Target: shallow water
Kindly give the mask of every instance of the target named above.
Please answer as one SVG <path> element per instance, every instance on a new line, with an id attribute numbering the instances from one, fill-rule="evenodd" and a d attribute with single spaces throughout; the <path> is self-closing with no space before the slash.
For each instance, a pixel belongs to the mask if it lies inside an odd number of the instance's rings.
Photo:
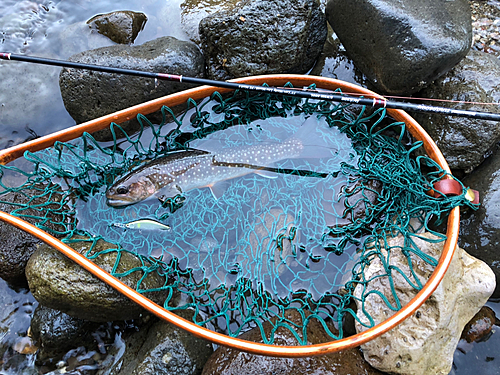
<path id="1" fill-rule="evenodd" d="M 134 43 L 139 44 L 157 37 L 168 35 L 187 40 L 186 36 L 179 26 L 181 0 L 146 0 L 140 1 L 126 0 L 119 3 L 115 1 L 85 0 L 24 1 L 12 0 L 1 0 L 0 5 L 0 51 L 64 59 L 73 54 L 88 48 L 86 42 L 76 38 L 68 37 L 65 30 L 72 24 L 85 21 L 97 14 L 117 10 L 143 11 L 149 17 L 145 27 Z M 74 125 L 74 120 L 69 116 L 64 108 L 58 85 L 59 68 L 15 62 L 0 61 L 0 79 L 2 86 L 0 93 L 0 149 L 18 143 L 36 136 L 41 136 Z M 0 334 L 3 357 L 15 358 L 12 354 L 12 346 L 26 335 L 32 311 L 37 303 L 27 290 L 12 290 L 6 283 L 0 280 Z M 477 375 L 500 374 L 498 362 L 500 358 L 500 334 L 497 327 L 487 341 L 459 348 L 455 355 L 455 366 L 451 373 L 455 375 L 468 374 L 473 372 Z M 104 38 L 97 38 L 92 40 L 96 47 L 114 44 Z M 500 308 L 496 302 L 487 304 L 499 314 Z M 0 373 L 16 373 L 6 370 L 3 362 Z M 24 359 L 27 367 L 31 362 L 32 358 L 28 356 Z M 61 39 L 61 35 L 66 35 L 66 40 Z"/>
<path id="2" fill-rule="evenodd" d="M 161 0 L 148 0 L 140 1 L 126 0 L 119 3 L 115 1 L 79 0 L 39 0 L 27 1 L 5 0 L 0 3 L 0 51 L 7 52 L 62 59 L 87 49 L 113 45 L 113 42 L 98 34 L 90 34 L 89 29 L 75 30 L 75 23 L 83 23 L 97 14 L 118 10 L 129 10 L 143 12 L 148 16 L 148 21 L 136 39 L 135 45 L 158 37 L 170 35 L 183 40 L 188 39 L 180 27 L 180 0 L 165 1 Z M 41 136 L 74 125 L 74 121 L 65 110 L 59 90 L 58 79 L 61 68 L 11 61 L 0 61 L 0 80 L 3 86 L 0 95 L 0 149 L 22 142 L 35 136 Z"/>

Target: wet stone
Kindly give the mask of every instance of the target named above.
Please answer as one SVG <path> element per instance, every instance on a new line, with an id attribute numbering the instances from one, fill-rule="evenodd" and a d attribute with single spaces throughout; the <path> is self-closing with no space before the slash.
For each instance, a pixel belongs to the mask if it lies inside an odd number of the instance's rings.
<path id="1" fill-rule="evenodd" d="M 493 327 L 496 323 L 496 319 L 495 312 L 490 308 L 484 305 L 479 312 L 467 323 L 462 333 L 461 339 L 465 340 L 469 343 L 481 341 L 485 339 L 491 334 Z"/>
<path id="2" fill-rule="evenodd" d="M 356 65 L 379 90 L 386 93 L 408 95 L 419 90 L 448 71 L 466 55 L 470 48 L 472 40 L 472 30 L 470 5 L 468 0 L 445 1 L 421 0 L 329 0 L 326 9 L 327 19 L 344 46 L 348 55 Z"/>
<path id="3" fill-rule="evenodd" d="M 88 334 L 99 327 L 99 323 L 91 322 L 72 317 L 60 311 L 54 310 L 41 305 L 38 305 L 34 312 L 31 324 L 31 336 L 36 342 L 40 349 L 37 355 L 37 361 L 40 365 L 46 360 L 52 360 L 55 358 L 60 357 L 70 349 L 77 348 L 78 346 L 95 347 L 95 340 L 93 336 Z"/>
<path id="4" fill-rule="evenodd" d="M 99 33 L 107 37 L 117 44 L 129 44 L 133 43 L 138 34 L 144 27 L 148 18 L 144 13 L 129 11 L 116 11 L 110 13 L 97 15 L 87 21 L 87 23 L 91 29 L 95 29 Z"/>
<path id="5" fill-rule="evenodd" d="M 73 69 L 62 69 L 59 82 L 62 96 L 66 109 L 77 123 L 81 123 L 157 98 L 190 88 L 193 85 L 176 82 L 157 81 L 153 79 Z M 204 77 L 204 58 L 197 46 L 193 42 L 180 41 L 172 37 L 162 37 L 137 46 L 117 45 L 90 50 L 71 56 L 68 60 L 84 63 L 151 72 L 166 72 L 173 74 L 200 77 Z M 120 124 L 130 135 L 141 127 L 136 119 Z M 109 129 L 92 134 L 99 140 L 108 140 L 112 139 Z"/>
<path id="6" fill-rule="evenodd" d="M 412 113 L 413 117 L 423 126 L 439 147 L 451 168 L 461 170 L 468 173 L 482 163 L 500 139 L 500 122 L 481 120 L 452 116 Z M 492 55 L 473 50 L 454 68 L 447 74 L 434 82 L 418 94 L 418 96 L 434 99 L 445 98 L 451 100 L 484 103 L 500 103 L 500 60 Z M 485 111 L 495 113 L 500 113 L 500 106 L 483 106 L 476 104 L 454 103 L 440 103 L 445 107 L 451 106 L 458 110 Z"/>
<path id="7" fill-rule="evenodd" d="M 34 297 L 42 304 L 53 309 L 59 310 L 77 318 L 95 322 L 103 322 L 133 319 L 138 317 L 146 311 L 144 309 L 51 247 L 42 244 L 35 252 L 28 262 L 26 269 L 26 275 L 30 289 Z M 132 288 L 136 288 L 144 273 L 141 268 L 143 264 L 139 258 L 128 252 L 122 252 L 116 271 L 118 273 L 136 269 L 131 273 L 119 279 Z M 109 250 L 106 254 L 100 255 L 92 261 L 107 272 L 111 272 L 116 262 L 118 253 L 110 250 L 117 247 L 100 239 L 95 246 L 94 253 Z M 139 285 L 141 289 L 146 290 L 163 287 L 165 283 L 165 278 L 157 273 L 152 271 Z M 166 297 L 165 292 L 158 291 L 143 293 L 146 297 L 161 305 L 162 305 Z M 90 243 L 82 242 L 70 244 L 78 252 L 84 255 L 89 249 Z"/>
<path id="8" fill-rule="evenodd" d="M 242 375 L 300 374 L 345 375 L 349 374 L 364 375 L 377 375 L 382 373 L 367 364 L 358 348 L 320 356 L 300 358 L 284 358 L 260 356 L 224 347 L 219 347 L 210 358 L 204 368 L 202 375 Z M 326 334 L 320 323 L 313 318 L 308 324 L 307 329 L 308 345 L 332 341 L 331 337 Z M 279 327 L 275 333 L 275 345 L 282 345 L 297 346 L 297 340 L 287 328 Z M 263 343 L 260 330 L 255 328 L 239 336 L 240 339 Z M 287 312 L 287 319 L 300 326 L 302 325 L 302 317 L 297 311 Z M 273 326 L 267 322 L 262 325 L 268 337 Z M 331 331 L 335 332 L 334 328 L 330 326 Z"/>
<path id="9" fill-rule="evenodd" d="M 327 29 L 325 17 L 316 0 L 283 1 L 277 0 L 260 0 L 250 1 L 246 0 L 239 3 L 230 10 L 219 11 L 205 18 L 200 22 L 199 29 L 202 49 L 207 61 L 207 74 L 211 79 L 224 80 L 231 78 L 274 73 L 306 73 L 313 65 L 322 50 L 327 35 Z"/>

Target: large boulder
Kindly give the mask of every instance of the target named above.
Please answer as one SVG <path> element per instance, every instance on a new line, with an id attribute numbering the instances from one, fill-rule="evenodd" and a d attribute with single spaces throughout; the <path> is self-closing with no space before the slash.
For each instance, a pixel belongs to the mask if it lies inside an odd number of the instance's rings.
<path id="1" fill-rule="evenodd" d="M 491 152 L 495 145 L 500 139 L 500 122 L 432 114 L 416 113 L 412 116 L 422 125 L 434 140 L 442 152 L 451 168 L 470 172 L 481 163 Z M 434 82 L 418 95 L 426 98 L 439 99 L 444 98 L 457 101 L 492 103 L 500 103 L 500 60 L 486 53 L 472 50 L 462 61 L 447 74 Z M 485 106 L 469 103 L 442 103 L 443 107 L 452 105 L 456 109 L 475 111 L 485 111 L 500 113 L 500 106 Z"/>
<path id="2" fill-rule="evenodd" d="M 412 375 L 440 374 L 445 375 L 450 372 L 453 361 L 453 355 L 465 326 L 484 305 L 495 289 L 495 278 L 491 269 L 483 262 L 471 256 L 457 246 L 454 255 L 447 272 L 435 291 L 415 313 L 389 332 L 361 346 L 365 359 L 373 366 L 384 372 Z M 408 265 L 408 255 L 400 251 L 391 251 L 390 259 L 383 248 L 382 252 L 389 260 L 389 264 L 382 264 L 379 258 L 374 258 L 364 273 L 364 278 L 371 281 L 367 284 L 361 284 L 356 287 L 355 294 L 359 321 L 355 321 L 357 332 L 365 331 L 370 324 L 370 316 L 377 325 L 396 313 L 389 309 L 381 297 L 384 296 L 393 307 L 397 304 L 393 292 L 397 295 L 399 302 L 403 307 L 419 292 L 408 282 L 407 277 L 413 282 L 415 276 L 423 286 L 435 268 L 420 258 L 412 257 L 412 271 Z M 412 239 L 417 247 L 425 254 L 437 259 L 441 256 L 444 242 L 436 242 L 438 237 L 429 233 L 422 233 Z M 406 241 L 402 235 L 389 240 L 387 245 L 394 249 L 402 248 Z M 392 267 L 392 281 L 386 276 L 388 267 Z M 367 296 L 362 304 L 362 295 Z"/>
<path id="3" fill-rule="evenodd" d="M 500 200 L 500 150 L 497 145 L 494 153 L 481 165 L 469 175 L 463 179 L 463 183 L 481 192 L 481 204 L 477 211 L 467 211 L 463 213 L 461 219 L 459 243 L 469 253 L 487 263 L 492 269 L 496 275 L 497 285 L 500 285 L 500 207 L 498 203 Z M 500 298 L 500 288 L 497 287 L 493 295 L 494 298 Z"/>
<path id="4" fill-rule="evenodd" d="M 327 28 L 324 14 L 320 9 L 319 3 L 315 0 L 251 0 L 247 0 L 237 3 L 232 9 L 217 12 L 203 19 L 198 27 L 203 51 L 207 60 L 208 76 L 213 79 L 224 80 L 237 77 L 276 73 L 306 73 L 313 65 L 322 50 L 327 34 Z"/>
<path id="5" fill-rule="evenodd" d="M 470 48 L 472 40 L 471 14 L 469 0 L 446 1 L 420 0 L 329 0 L 326 9 L 328 21 L 356 65 L 380 91 L 393 94 L 410 94 L 417 91 L 449 70 L 465 56 Z"/>
<path id="6" fill-rule="evenodd" d="M 27 263 L 26 275 L 30 290 L 35 298 L 46 307 L 61 311 L 76 318 L 96 322 L 102 322 L 135 319 L 145 312 L 143 308 L 120 293 L 53 248 L 47 245 L 41 245 Z M 113 251 L 117 246 L 99 239 L 94 249 L 94 253 L 105 252 L 93 261 L 106 272 L 112 272 L 119 255 L 119 263 L 115 273 L 134 271 L 120 280 L 132 288 L 136 288 L 140 284 L 140 288 L 144 290 L 157 289 L 165 285 L 165 277 L 153 272 L 144 279 L 143 262 L 137 257 L 128 252 L 121 252 Z M 166 292 L 156 291 L 145 293 L 146 297 L 161 305 L 165 302 Z M 89 250 L 90 244 L 84 241 L 72 243 L 72 247 L 80 253 L 84 254 Z"/>
<path id="7" fill-rule="evenodd" d="M 132 76 L 97 72 L 86 70 L 70 69 L 66 68 L 61 71 L 59 83 L 64 104 L 67 110 L 78 124 L 116 111 L 192 87 L 192 85 L 176 82 L 158 81 L 151 79 Z M 138 46 L 116 45 L 82 52 L 70 57 L 69 61 L 128 69 L 200 77 L 204 77 L 204 58 L 196 45 L 190 42 L 180 41 L 172 37 L 161 37 Z M 132 121 L 124 125 L 129 133 L 139 129 L 138 121 Z M 109 139 L 109 131 L 96 134 L 97 138 Z"/>

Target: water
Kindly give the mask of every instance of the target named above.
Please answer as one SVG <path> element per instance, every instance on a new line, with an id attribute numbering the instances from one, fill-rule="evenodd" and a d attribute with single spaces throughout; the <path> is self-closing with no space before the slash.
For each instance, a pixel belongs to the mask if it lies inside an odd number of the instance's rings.
<path id="1" fill-rule="evenodd" d="M 179 26 L 181 0 L 126 0 L 119 3 L 115 1 L 87 0 L 35 0 L 31 1 L 4 0 L 0 1 L 0 51 L 27 54 L 53 58 L 64 59 L 89 47 L 89 41 L 70 35 L 66 32 L 68 27 L 78 22 L 84 22 L 96 14 L 119 10 L 143 11 L 148 17 L 148 21 L 136 40 L 134 44 L 140 44 L 151 39 L 168 35 L 187 41 L 186 36 Z M 74 125 L 74 120 L 69 116 L 64 108 L 58 85 L 59 68 L 16 62 L 0 61 L 0 79 L 2 86 L 0 93 L 0 149 Z M 27 290 L 14 290 L 0 279 L 0 335 L 2 347 L 1 351 L 4 361 L 19 358 L 12 348 L 27 335 L 30 318 L 36 302 Z M 477 375 L 495 374 L 500 373 L 498 363 L 500 355 L 500 335 L 497 326 L 487 341 L 474 344 L 456 352 L 453 375 L 469 374 L 473 372 Z M 105 38 L 94 37 L 90 42 L 93 48 L 114 44 Z M 0 373 L 17 373 L 16 370 L 6 370 L 7 363 L 3 363 Z M 27 355 L 22 366 L 27 367 L 31 365 L 33 358 Z M 499 316 L 500 312 L 499 304 L 489 303 Z M 497 1 L 490 0 L 490 4 L 497 5 Z"/>

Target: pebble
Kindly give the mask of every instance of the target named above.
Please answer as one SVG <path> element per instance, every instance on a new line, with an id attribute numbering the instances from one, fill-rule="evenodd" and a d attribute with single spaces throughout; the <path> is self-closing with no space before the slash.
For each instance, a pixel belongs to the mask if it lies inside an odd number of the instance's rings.
<path id="1" fill-rule="evenodd" d="M 500 58 L 500 2 L 495 0 L 484 1 L 476 0 L 471 2 L 473 34 L 473 49 L 485 52 L 490 53 Z"/>

